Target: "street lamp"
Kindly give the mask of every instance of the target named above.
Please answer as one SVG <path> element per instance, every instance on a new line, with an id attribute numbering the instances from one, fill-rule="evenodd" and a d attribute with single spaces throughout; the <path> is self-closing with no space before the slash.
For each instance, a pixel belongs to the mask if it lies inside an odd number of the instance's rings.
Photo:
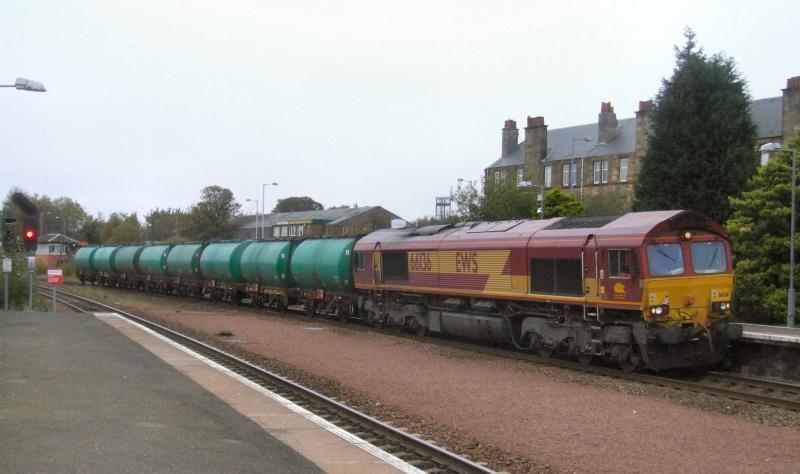
<path id="1" fill-rule="evenodd" d="M 245 202 L 255 202 L 256 208 L 256 225 L 255 238 L 257 239 L 259 238 L 258 233 L 259 235 L 259 201 L 257 200 L 247 198 Z"/>
<path id="2" fill-rule="evenodd" d="M 787 303 L 787 327 L 793 327 L 795 322 L 796 312 L 795 304 L 796 298 L 794 283 L 795 250 L 796 208 L 796 173 L 797 149 L 785 149 L 792 154 L 792 172 L 791 195 L 791 213 L 790 236 L 790 256 L 789 283 Z M 768 143 L 763 145 L 758 150 L 762 152 L 774 152 L 784 150 L 779 143 Z"/>
<path id="3" fill-rule="evenodd" d="M 593 140 L 587 137 L 581 138 L 572 138 L 571 147 L 570 163 L 569 178 L 569 188 L 575 188 L 574 169 L 575 165 L 574 164 L 574 146 L 576 141 L 590 142 Z"/>
<path id="4" fill-rule="evenodd" d="M 278 182 L 274 182 L 270 183 L 262 183 L 262 199 L 261 203 L 262 207 L 261 228 L 261 237 L 263 240 L 264 236 L 265 220 L 266 216 L 265 209 L 265 190 L 266 186 L 278 186 Z"/>
<path id="5" fill-rule="evenodd" d="M 580 173 L 581 171 L 580 194 L 580 198 L 583 199 L 584 172 L 584 161 L 585 157 L 596 149 L 601 146 L 605 146 L 608 144 L 605 142 L 599 142 L 593 147 L 581 156 L 581 166 Z"/>
<path id="6" fill-rule="evenodd" d="M 23 78 L 16 78 L 15 84 L 9 85 L 4 85 L 0 84 L 0 87 L 13 87 L 19 90 L 37 92 L 46 92 L 46 88 L 42 83 Z"/>

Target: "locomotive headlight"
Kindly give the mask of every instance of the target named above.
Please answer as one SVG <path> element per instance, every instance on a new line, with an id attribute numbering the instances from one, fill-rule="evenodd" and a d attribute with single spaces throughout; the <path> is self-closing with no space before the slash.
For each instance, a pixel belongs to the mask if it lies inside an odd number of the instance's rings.
<path id="1" fill-rule="evenodd" d="M 727 314 L 731 312 L 731 303 L 727 301 L 723 302 L 716 302 L 712 303 L 712 312 L 717 313 Z"/>
<path id="2" fill-rule="evenodd" d="M 654 306 L 650 307 L 650 312 L 651 316 L 658 317 L 666 316 L 669 312 L 669 305 L 657 305 L 659 306 Z"/>

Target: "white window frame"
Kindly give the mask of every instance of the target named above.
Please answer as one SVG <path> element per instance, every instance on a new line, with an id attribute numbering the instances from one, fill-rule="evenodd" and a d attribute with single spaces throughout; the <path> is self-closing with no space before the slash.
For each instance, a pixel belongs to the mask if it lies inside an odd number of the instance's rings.
<path id="1" fill-rule="evenodd" d="M 553 166 L 549 165 L 544 167 L 544 184 L 545 188 L 549 188 L 552 187 L 552 167 Z"/>
<path id="2" fill-rule="evenodd" d="M 620 168 L 619 181 L 622 182 L 627 182 L 628 180 L 628 175 L 629 163 L 628 158 L 621 158 L 620 161 Z"/>
<path id="3" fill-rule="evenodd" d="M 273 227 L 272 230 L 273 237 L 279 237 L 280 235 L 280 228 L 276 226 L 277 227 Z"/>
<path id="4" fill-rule="evenodd" d="M 517 169 L 517 186 L 518 186 L 524 181 L 523 174 L 523 168 L 521 167 Z"/>
<path id="5" fill-rule="evenodd" d="M 594 161 L 593 164 L 593 184 L 600 184 L 601 172 L 601 166 L 600 161 Z"/>
<path id="6" fill-rule="evenodd" d="M 297 236 L 303 236 L 304 234 L 304 225 L 298 225 L 297 228 L 298 226 Z"/>
<path id="7" fill-rule="evenodd" d="M 601 163 L 601 182 L 604 184 L 608 183 L 609 173 L 609 160 L 602 160 Z"/>
<path id="8" fill-rule="evenodd" d="M 298 226 L 292 225 L 289 226 L 289 236 L 296 236 L 296 227 Z"/>
<path id="9" fill-rule="evenodd" d="M 570 188 L 570 180 L 571 182 L 571 187 L 575 187 L 577 182 L 576 175 L 576 169 L 577 165 L 575 164 L 569 165 L 571 164 L 567 163 L 562 165 L 562 186 L 566 188 Z"/>

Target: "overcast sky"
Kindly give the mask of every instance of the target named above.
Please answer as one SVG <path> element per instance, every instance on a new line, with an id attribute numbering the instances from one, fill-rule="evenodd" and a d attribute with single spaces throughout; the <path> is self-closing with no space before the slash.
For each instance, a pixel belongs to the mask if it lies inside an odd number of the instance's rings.
<path id="1" fill-rule="evenodd" d="M 788 77 L 800 75 L 800 32 L 796 27 L 800 12 L 798 1 L 630 1 L 483 1 L 321 2 L 118 0 L 32 1 L 0 1 L 0 84 L 12 84 L 17 76 L 43 81 L 49 92 L 40 94 L 0 88 L 0 192 L 17 185 L 29 192 L 75 198 L 89 213 L 137 212 L 142 216 L 154 207 L 187 207 L 197 200 L 202 187 L 215 184 L 231 189 L 247 213 L 255 209 L 245 198 L 261 199 L 261 183 L 278 181 L 278 188 L 267 187 L 267 210 L 281 197 L 307 194 L 327 207 L 340 204 L 379 205 L 408 219 L 434 214 L 434 196 L 447 194 L 458 178 L 476 180 L 499 155 L 501 127 L 507 117 L 523 124 L 527 115 L 542 115 L 551 128 L 595 122 L 602 101 L 612 101 L 619 119 L 633 116 L 639 101 L 653 97 L 674 66 L 674 45 L 682 45 L 685 25 L 692 27 L 706 52 L 723 52 L 735 59 L 754 99 L 780 95 Z"/>

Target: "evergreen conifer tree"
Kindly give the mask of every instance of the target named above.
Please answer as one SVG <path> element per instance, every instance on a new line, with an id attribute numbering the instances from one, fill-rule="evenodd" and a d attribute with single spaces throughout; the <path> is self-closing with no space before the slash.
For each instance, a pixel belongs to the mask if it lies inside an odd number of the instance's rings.
<path id="1" fill-rule="evenodd" d="M 693 209 L 723 223 L 730 215 L 729 196 L 738 196 L 756 169 L 758 158 L 756 151 L 756 129 L 749 112 L 750 100 L 745 81 L 736 70 L 734 60 L 718 53 L 708 58 L 696 44 L 693 31 L 686 29 L 686 43 L 682 49 L 676 48 L 676 66 L 670 79 L 664 80 L 651 111 L 652 128 L 636 185 L 634 210 Z"/>

